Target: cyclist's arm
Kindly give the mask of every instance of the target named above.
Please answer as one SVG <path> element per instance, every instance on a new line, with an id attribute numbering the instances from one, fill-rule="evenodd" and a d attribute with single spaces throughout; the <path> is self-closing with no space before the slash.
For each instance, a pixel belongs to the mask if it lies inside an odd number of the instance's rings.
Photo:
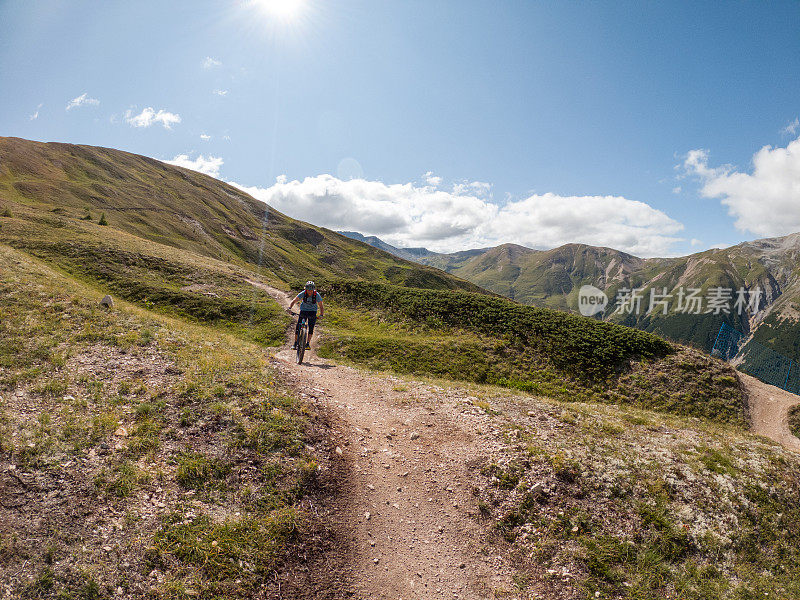
<path id="1" fill-rule="evenodd" d="M 291 302 L 289 308 L 290 311 L 298 301 L 298 297 L 296 296 Z"/>
<path id="2" fill-rule="evenodd" d="M 320 318 L 324 316 L 324 305 L 322 301 L 323 300 L 318 300 L 319 314 Z"/>

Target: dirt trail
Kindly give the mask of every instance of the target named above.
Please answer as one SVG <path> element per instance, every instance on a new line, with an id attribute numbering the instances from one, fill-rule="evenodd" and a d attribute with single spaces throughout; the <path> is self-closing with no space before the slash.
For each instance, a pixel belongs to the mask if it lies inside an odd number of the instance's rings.
<path id="1" fill-rule="evenodd" d="M 465 599 L 494 598 L 497 591 L 515 598 L 510 566 L 487 539 L 486 527 L 479 518 L 471 486 L 471 473 L 483 460 L 475 430 L 483 422 L 464 410 L 464 403 L 425 394 L 424 384 L 409 384 L 392 377 L 361 373 L 356 369 L 332 364 L 309 352 L 303 365 L 295 364 L 293 351 L 284 348 L 274 356 L 281 373 L 306 397 L 323 404 L 334 416 L 333 441 L 348 467 L 349 479 L 331 512 L 335 525 L 349 541 L 353 552 L 352 583 L 358 598 L 369 599 Z M 281 291 L 258 284 L 287 307 L 288 299 Z"/>
<path id="2" fill-rule="evenodd" d="M 519 598 L 512 580 L 512 568 L 497 547 L 488 540 L 486 526 L 480 521 L 471 487 L 475 469 L 485 461 L 480 432 L 490 425 L 454 398 L 426 390 L 425 384 L 405 382 L 393 377 L 366 373 L 317 358 L 314 352 L 307 353 L 304 365 L 295 365 L 294 353 L 286 347 L 275 354 L 275 361 L 282 374 L 304 397 L 322 404 L 333 417 L 333 442 L 347 465 L 348 479 L 330 512 L 337 534 L 348 540 L 352 553 L 349 575 L 357 597 L 364 600 L 393 599 L 476 599 L 497 597 Z M 786 416 L 789 407 L 800 399 L 743 374 L 748 391 L 754 431 L 800 452 L 800 442 L 789 433 Z M 253 280 L 252 284 L 268 292 L 286 308 L 291 300 L 284 292 Z"/>
<path id="3" fill-rule="evenodd" d="M 751 427 L 755 433 L 769 438 L 781 444 L 788 449 L 800 452 L 800 440 L 791 434 L 788 423 L 788 412 L 791 407 L 800 403 L 800 397 L 779 388 L 772 386 L 746 374 L 740 373 L 748 394 L 748 401 L 751 417 Z"/>

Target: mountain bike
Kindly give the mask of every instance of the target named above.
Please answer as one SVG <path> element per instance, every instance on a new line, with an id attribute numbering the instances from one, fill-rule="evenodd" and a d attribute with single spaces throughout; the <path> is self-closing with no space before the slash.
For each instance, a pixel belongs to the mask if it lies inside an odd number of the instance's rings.
<path id="1" fill-rule="evenodd" d="M 308 338 L 308 332 L 309 330 L 307 317 L 299 317 L 300 321 L 300 332 L 298 338 L 298 342 L 296 354 L 296 360 L 297 364 L 301 364 L 303 360 L 306 345 Z"/>

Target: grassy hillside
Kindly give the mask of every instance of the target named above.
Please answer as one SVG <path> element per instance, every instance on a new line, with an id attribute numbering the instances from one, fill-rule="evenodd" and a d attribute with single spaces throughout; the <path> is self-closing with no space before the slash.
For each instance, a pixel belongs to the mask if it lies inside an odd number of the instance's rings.
<path id="1" fill-rule="evenodd" d="M 81 221 L 76 222 L 59 216 L 32 212 L 23 217 L 0 218 L 0 240 L 41 259 L 68 274 L 96 287 L 100 291 L 167 314 L 214 326 L 264 344 L 274 345 L 282 342 L 288 318 L 277 303 L 263 293 L 258 293 L 247 280 L 260 276 L 258 271 L 182 250 L 147 241 L 114 228 Z"/>
<path id="2" fill-rule="evenodd" d="M 520 596 L 532 580 L 548 588 L 548 597 L 729 599 L 800 597 L 800 465 L 795 457 L 745 432 L 747 417 L 741 384 L 731 366 L 637 328 L 511 302 L 444 273 L 400 260 L 363 244 L 271 212 L 261 233 L 264 206 L 219 181 L 134 155 L 103 149 L 2 139 L 0 143 L 0 520 L 0 578 L 12 598 L 151 598 L 169 600 L 294 596 L 277 582 L 291 560 L 320 590 L 336 568 L 308 569 L 307 557 L 321 484 L 337 463 L 321 417 L 280 381 L 263 347 L 281 343 L 290 317 L 253 282 L 287 289 L 310 276 L 317 278 L 328 305 L 321 353 L 367 367 L 444 378 L 446 388 L 412 381 L 400 390 L 428 389 L 430 403 L 456 405 L 461 425 L 472 414 L 480 451 L 466 466 L 478 519 L 505 542 L 517 570 Z M 567 275 L 540 265 L 518 270 L 560 296 L 572 295 L 582 273 L 604 274 L 610 287 L 626 280 L 652 281 L 654 272 L 626 257 L 575 245 L 558 258 Z M 707 286 L 723 280 L 699 263 L 686 263 L 666 279 L 677 284 L 700 272 Z M 522 250 L 508 246 L 499 251 L 509 271 Z M 734 261 L 724 277 L 749 279 L 743 263 Z M 113 311 L 102 310 L 96 301 L 110 291 L 117 301 Z"/>
<path id="3" fill-rule="evenodd" d="M 648 331 L 703 349 L 709 349 L 723 321 L 745 333 L 755 333 L 757 339 L 769 338 L 771 347 L 792 357 L 798 357 L 795 331 L 800 307 L 800 272 L 796 268 L 800 257 L 800 235 L 744 243 L 730 248 L 711 250 L 675 259 L 641 259 L 612 249 L 570 244 L 545 252 L 504 245 L 460 261 L 454 255 L 442 264 L 447 271 L 526 304 L 577 311 L 577 293 L 582 285 L 593 285 L 605 291 L 611 302 L 603 318 Z M 732 309 L 731 314 L 683 314 L 678 311 L 677 300 L 674 296 L 667 314 L 646 314 L 651 289 L 661 292 L 665 288 L 675 295 L 679 288 L 697 288 L 704 297 L 710 288 L 721 287 L 735 290 L 759 288 L 764 292 L 759 307 L 764 312 L 757 321 Z M 640 288 L 644 299 L 640 314 L 612 314 L 617 294 L 623 288 Z"/>
<path id="4" fill-rule="evenodd" d="M 264 344 L 279 344 L 289 319 L 272 299 L 252 285 L 254 278 L 285 288 L 311 276 L 317 278 L 324 296 L 330 290 L 342 309 L 334 320 L 336 336 L 324 350 L 375 367 L 485 381 L 560 397 L 573 396 L 607 402 L 625 402 L 727 421 L 744 421 L 739 385 L 721 366 L 685 349 L 678 352 L 660 339 L 629 329 L 550 311 L 542 311 L 467 292 L 476 286 L 433 269 L 404 261 L 364 244 L 270 211 L 262 234 L 252 235 L 263 222 L 265 206 L 217 180 L 146 158 L 114 150 L 59 144 L 43 144 L 7 138 L 0 141 L 0 229 L 0 241 L 23 250 L 87 284 L 166 315 L 187 319 Z M 558 260 L 584 272 L 590 264 L 610 281 L 619 279 L 636 266 L 632 257 L 599 253 L 588 247 L 566 246 Z M 565 293 L 570 281 L 538 267 L 528 270 Z M 508 246 L 499 250 L 511 260 L 525 253 L 523 248 Z M 390 283 L 437 290 L 431 293 L 403 291 Z M 99 224 L 97 210 L 104 212 L 108 225 Z M 704 372 L 703 377 L 683 377 L 690 371 Z M 367 277 L 374 285 L 359 284 L 356 278 Z M 672 389 L 668 381 L 683 381 Z"/>
<path id="5" fill-rule="evenodd" d="M 300 501 L 314 487 L 319 457 L 310 450 L 312 413 L 277 381 L 260 347 L 224 333 L 119 303 L 112 312 L 99 308 L 98 293 L 6 247 L 0 245 L 0 451 L 3 461 L 0 512 L 0 578 L 10 598 L 112 598 L 120 592 L 138 598 L 249 598 L 269 591 L 269 576 L 280 568 L 308 519 Z"/>
<path id="6" fill-rule="evenodd" d="M 676 259 L 641 259 L 616 250 L 575 244 L 568 244 L 552 250 L 538 251 L 511 245 L 499 246 L 463 261 L 453 259 L 445 268 L 452 273 L 526 304 L 576 311 L 578 306 L 578 291 L 582 285 L 593 285 L 605 291 L 611 301 L 603 318 L 641 329 L 704 349 L 709 348 L 723 321 L 744 332 L 750 331 L 750 320 L 737 314 L 681 314 L 677 309 L 677 302 L 674 297 L 667 315 L 659 313 L 647 314 L 650 290 L 676 292 L 679 287 L 700 289 L 703 297 L 710 288 L 719 286 L 735 290 L 759 286 L 770 293 L 764 306 L 773 302 L 780 287 L 769 275 L 766 268 L 755 255 L 745 250 L 714 250 Z M 623 288 L 641 288 L 644 300 L 639 314 L 613 314 L 618 292 Z M 791 335 L 780 336 L 787 340 Z"/>
<path id="7" fill-rule="evenodd" d="M 674 346 L 653 335 L 630 328 L 552 310 L 523 306 L 504 299 L 469 293 L 415 290 L 357 282 L 332 283 L 327 300 L 334 303 L 330 311 L 328 338 L 321 350 L 326 355 L 339 357 L 374 368 L 501 385 L 565 400 L 621 403 L 742 425 L 746 422 L 743 393 L 733 368 L 690 348 Z"/>
<path id="8" fill-rule="evenodd" d="M 328 230 L 290 219 L 230 185 L 194 171 L 168 165 L 153 159 L 112 149 L 68 144 L 34 142 L 17 138 L 0 138 L 0 211 L 40 228 L 60 228 L 67 237 L 76 231 L 85 235 L 95 235 L 98 242 L 105 242 L 106 233 L 88 225 L 98 224 L 102 215 L 111 228 L 151 241 L 227 262 L 258 266 L 262 273 L 281 281 L 312 278 L 359 277 L 391 283 L 443 289 L 478 289 L 474 285 L 431 268 L 406 261 Z M 15 243 L 15 238 L 5 238 L 6 243 Z M 40 236 L 47 240 L 47 233 L 40 231 Z"/>
<path id="9" fill-rule="evenodd" d="M 277 303 L 249 282 L 255 278 L 285 288 L 313 277 L 320 283 L 335 277 L 367 277 L 373 280 L 440 289 L 479 289 L 474 285 L 433 269 L 404 261 L 362 243 L 285 217 L 228 185 L 201 174 L 163 164 L 152 159 L 114 150 L 64 144 L 45 144 L 10 138 L 0 138 L 0 242 L 24 251 L 102 291 L 166 314 L 212 325 L 266 345 L 281 344 L 288 319 Z"/>

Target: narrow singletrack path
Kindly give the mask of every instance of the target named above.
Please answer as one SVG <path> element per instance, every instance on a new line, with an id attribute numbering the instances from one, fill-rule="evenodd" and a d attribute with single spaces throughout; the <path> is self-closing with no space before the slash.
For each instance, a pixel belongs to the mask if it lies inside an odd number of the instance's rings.
<path id="1" fill-rule="evenodd" d="M 357 598 L 361 600 L 520 598 L 525 596 L 514 586 L 510 562 L 478 513 L 471 482 L 488 452 L 480 432 L 495 427 L 489 418 L 465 407 L 464 399 L 426 383 L 405 381 L 389 375 L 369 373 L 321 359 L 312 351 L 307 353 L 305 363 L 296 365 L 294 352 L 287 347 L 277 351 L 273 359 L 283 378 L 307 400 L 320 404 L 332 418 L 332 441 L 346 466 L 346 477 L 328 515 L 336 532 L 351 547 L 348 575 Z M 800 441 L 789 433 L 787 418 L 789 408 L 800 401 L 798 397 L 742 374 L 748 393 L 753 431 L 776 441 L 793 450 L 800 451 Z M 278 289 L 252 281 L 287 308 L 291 298 Z M 316 347 L 320 336 L 315 332 L 311 347 Z"/>
<path id="2" fill-rule="evenodd" d="M 465 403 L 439 396 L 428 386 L 333 364 L 308 351 L 304 364 L 296 365 L 294 352 L 287 348 L 277 351 L 274 361 L 285 379 L 310 401 L 322 403 L 333 416 L 333 443 L 347 465 L 348 477 L 331 511 L 335 527 L 350 543 L 353 552 L 352 583 L 357 596 L 365 600 L 394 599 L 469 599 L 494 598 L 496 592 L 515 598 L 511 567 L 488 537 L 487 526 L 479 517 L 470 482 L 475 469 L 483 463 L 477 428 L 486 425 L 486 420 L 463 408 Z M 289 299 L 281 291 L 259 285 L 287 307 Z"/>

